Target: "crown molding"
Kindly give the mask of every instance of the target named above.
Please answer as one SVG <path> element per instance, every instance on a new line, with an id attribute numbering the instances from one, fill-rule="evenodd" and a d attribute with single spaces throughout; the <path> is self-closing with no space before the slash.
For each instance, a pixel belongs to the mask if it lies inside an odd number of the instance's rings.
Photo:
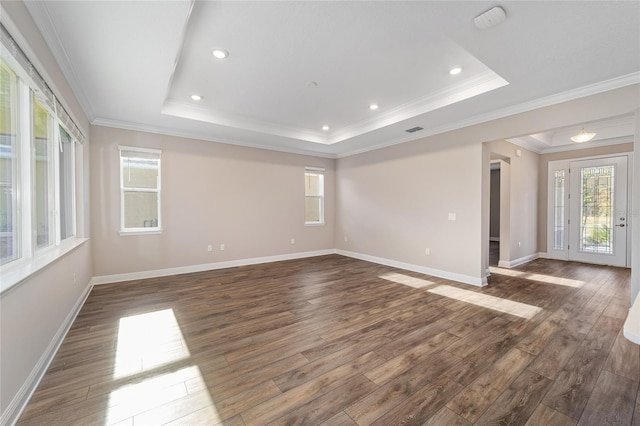
<path id="1" fill-rule="evenodd" d="M 582 143 L 574 143 L 567 145 L 562 145 L 553 147 L 545 148 L 538 153 L 542 154 L 546 154 L 578 150 L 592 148 L 615 145 L 634 142 L 634 138 L 633 134 L 628 136 L 625 136 L 593 141 Z"/>
<path id="2" fill-rule="evenodd" d="M 183 131 L 156 126 L 101 118 L 96 118 L 90 123 L 94 126 L 106 127 L 127 130 L 143 132 L 161 135 L 178 137 L 224 144 L 264 150 L 316 157 L 334 159 L 336 158 L 335 154 L 329 153 L 323 153 L 315 151 L 283 147 L 277 147 L 250 143 L 227 138 L 213 137 L 205 134 Z"/>
<path id="3" fill-rule="evenodd" d="M 457 84 L 419 98 L 399 106 L 385 113 L 347 127 L 336 137 L 331 140 L 329 144 L 335 144 L 384 127 L 425 114 L 444 107 L 460 102 L 505 86 L 510 83 L 492 71 L 487 71 Z"/>
<path id="4" fill-rule="evenodd" d="M 427 137 L 456 130 L 526 112 L 566 102 L 633 85 L 640 84 L 640 71 L 575 89 L 505 108 L 478 115 L 452 123 L 424 130 L 416 134 L 404 135 L 387 142 L 368 147 L 346 151 L 336 155 L 337 159 L 360 154 Z"/>

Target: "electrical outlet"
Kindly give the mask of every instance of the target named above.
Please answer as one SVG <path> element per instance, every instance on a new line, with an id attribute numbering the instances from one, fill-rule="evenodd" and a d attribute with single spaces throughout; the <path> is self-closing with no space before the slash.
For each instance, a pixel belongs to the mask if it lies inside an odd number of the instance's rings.
<path id="1" fill-rule="evenodd" d="M 456 213 L 448 213 L 448 220 L 451 221 L 455 221 L 456 219 Z"/>
<path id="2" fill-rule="evenodd" d="M 346 236 L 344 236 L 344 241 L 345 243 L 348 242 L 348 237 Z"/>
<path id="3" fill-rule="evenodd" d="M 293 238 L 291 238 L 290 243 L 290 244 L 294 245 L 292 244 L 295 244 L 295 239 Z"/>
<path id="4" fill-rule="evenodd" d="M 518 247 L 521 247 L 521 243 L 519 240 L 518 245 Z"/>
<path id="5" fill-rule="evenodd" d="M 207 246 L 207 250 L 208 252 L 212 252 L 213 248 L 213 247 L 211 244 Z"/>
<path id="6" fill-rule="evenodd" d="M 220 250 L 223 251 L 225 250 L 225 244 L 220 244 Z"/>
<path id="7" fill-rule="evenodd" d="M 430 249 L 431 248 L 425 248 L 425 255 L 429 256 L 431 254 Z"/>

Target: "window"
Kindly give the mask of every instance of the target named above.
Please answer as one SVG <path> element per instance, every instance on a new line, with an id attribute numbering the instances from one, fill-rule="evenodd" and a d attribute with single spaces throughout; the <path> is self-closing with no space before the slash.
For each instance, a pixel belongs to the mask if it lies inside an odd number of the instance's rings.
<path id="1" fill-rule="evenodd" d="M 162 231 L 161 224 L 161 179 L 160 168 L 161 154 L 160 150 L 120 146 L 120 177 L 121 199 L 121 233 L 158 233 Z"/>
<path id="2" fill-rule="evenodd" d="M 17 199 L 18 167 L 17 126 L 17 77 L 5 63 L 1 61 L 0 66 L 0 265 L 4 264 L 16 259 L 20 256 L 19 235 L 18 231 L 19 227 L 17 210 L 18 204 Z"/>
<path id="3" fill-rule="evenodd" d="M 76 146 L 85 139 L 79 129 L 41 76 L 9 34 L 4 26 L 0 25 L 0 267 L 3 273 L 0 291 L 6 290 L 40 267 L 55 259 L 77 243 L 71 242 L 57 250 L 63 241 L 72 239 L 76 234 L 75 196 L 76 192 L 75 159 Z"/>
<path id="4" fill-rule="evenodd" d="M 54 235 L 53 230 L 55 209 L 54 208 L 54 171 L 52 118 L 49 112 L 33 93 L 33 146 L 32 150 L 35 154 L 33 158 L 32 170 L 34 170 L 34 200 L 36 248 L 38 249 L 46 247 L 54 243 Z"/>
<path id="5" fill-rule="evenodd" d="M 305 224 L 308 225 L 324 224 L 324 169 L 307 167 L 305 170 Z"/>
<path id="6" fill-rule="evenodd" d="M 73 139 L 65 129 L 61 127 L 59 128 L 60 136 L 59 167 L 59 188 L 60 194 L 59 198 L 60 222 L 60 239 L 63 240 L 75 236 L 75 149 L 75 145 Z"/>

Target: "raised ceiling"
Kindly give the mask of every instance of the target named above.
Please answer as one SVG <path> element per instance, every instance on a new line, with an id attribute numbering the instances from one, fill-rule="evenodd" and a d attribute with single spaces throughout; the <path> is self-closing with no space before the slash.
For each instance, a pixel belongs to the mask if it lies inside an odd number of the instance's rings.
<path id="1" fill-rule="evenodd" d="M 370 1 L 347 2 L 89 1 L 36 1 L 25 3 L 93 124 L 151 131 L 255 147 L 328 156 L 337 156 L 402 142 L 548 104 L 640 82 L 640 2 L 502 2 L 507 21 L 483 31 L 474 26 L 473 18 L 497 4 L 493 2 L 432 2 Z M 539 142 L 554 146 L 548 133 L 513 139 L 523 145 Z M 229 57 L 220 61 L 211 54 L 213 48 L 227 49 Z M 571 127 L 551 131 L 555 135 L 573 131 L 574 123 L 566 123 Z M 452 67 L 462 67 L 461 74 L 449 75 Z M 418 126 L 425 129 L 411 134 L 404 130 Z M 198 102 L 190 99 L 195 93 L 203 97 Z"/>

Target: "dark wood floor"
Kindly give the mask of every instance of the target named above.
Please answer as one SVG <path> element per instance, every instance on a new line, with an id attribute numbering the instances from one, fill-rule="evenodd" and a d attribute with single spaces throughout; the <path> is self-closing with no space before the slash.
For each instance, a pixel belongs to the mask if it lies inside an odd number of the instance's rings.
<path id="1" fill-rule="evenodd" d="M 513 270 L 492 269 L 489 286 L 482 289 L 335 255 L 313 258 L 100 286 L 94 288 L 18 424 L 23 425 L 148 425 L 155 424 L 210 425 L 315 424 L 332 425 L 467 425 L 471 424 L 562 425 L 640 425 L 640 347 L 626 340 L 620 332 L 629 306 L 629 270 L 539 259 Z"/>

